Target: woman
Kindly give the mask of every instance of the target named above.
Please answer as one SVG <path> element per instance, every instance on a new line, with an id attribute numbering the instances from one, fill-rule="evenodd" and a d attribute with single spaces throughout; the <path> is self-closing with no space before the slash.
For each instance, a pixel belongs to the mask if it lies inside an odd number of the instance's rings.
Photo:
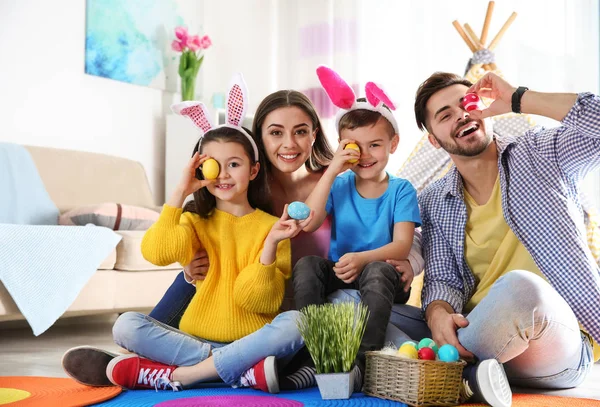
<path id="1" fill-rule="evenodd" d="M 316 185 L 333 155 L 333 151 L 323 131 L 323 127 L 313 104 L 304 94 L 293 90 L 280 90 L 265 97 L 257 109 L 254 117 L 253 130 L 259 149 L 263 150 L 267 159 L 267 170 L 275 214 L 280 217 L 285 204 L 295 201 L 304 201 Z M 204 250 L 199 250 L 195 255 L 193 261 L 177 277 L 149 316 L 173 327 L 178 327 L 181 316 L 195 292 L 195 288 L 191 283 L 195 280 L 203 280 L 208 269 L 209 260 Z M 302 233 L 292 240 L 292 266 L 299 259 L 307 255 L 315 255 L 327 257 L 329 247 L 330 223 L 328 219 L 318 230 L 312 233 Z M 417 236 L 411 250 L 411 263 L 405 260 L 393 262 L 400 273 L 418 268 L 422 269 L 422 259 L 418 242 L 421 236 Z M 293 309 L 293 290 L 289 282 L 282 310 Z M 346 297 L 340 293 L 334 297 L 342 298 Z"/>

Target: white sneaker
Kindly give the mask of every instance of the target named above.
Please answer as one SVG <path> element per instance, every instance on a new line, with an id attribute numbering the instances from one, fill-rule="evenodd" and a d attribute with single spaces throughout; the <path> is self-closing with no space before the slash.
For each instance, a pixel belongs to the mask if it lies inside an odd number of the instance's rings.
<path id="1" fill-rule="evenodd" d="M 512 392 L 503 367 L 496 359 L 490 359 L 479 362 L 475 365 L 466 366 L 463 372 L 463 389 L 461 389 L 464 397 L 470 401 L 478 401 L 486 403 L 493 407 L 510 407 L 512 404 Z"/>

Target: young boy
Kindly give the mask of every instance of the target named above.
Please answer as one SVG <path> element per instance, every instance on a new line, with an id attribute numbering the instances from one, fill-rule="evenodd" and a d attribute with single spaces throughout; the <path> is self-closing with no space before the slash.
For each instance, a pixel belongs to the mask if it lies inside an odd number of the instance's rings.
<path id="1" fill-rule="evenodd" d="M 333 77 L 337 82 L 334 87 L 327 76 L 335 75 L 334 71 L 320 72 L 320 79 L 333 102 L 344 109 L 338 114 L 336 121 L 340 142 L 332 162 L 305 203 L 314 211 L 313 219 L 304 230 L 309 232 L 317 229 L 329 214 L 332 220 L 331 239 L 328 259 L 310 255 L 299 260 L 294 268 L 293 279 L 296 305 L 299 310 L 310 304 L 324 304 L 329 294 L 338 289 L 359 289 L 363 301 L 368 307 L 370 314 L 356 363 L 362 376 L 365 364 L 364 351 L 381 349 L 384 344 L 385 334 L 393 303 L 405 303 L 409 295 L 404 290 L 403 277 L 387 260 L 406 258 L 410 250 L 415 228 L 421 224 L 415 188 L 407 181 L 393 176 L 385 171 L 390 154 L 394 153 L 399 143 L 398 126 L 388 107 L 378 100 L 376 105 L 363 99 L 341 102 L 337 94 L 342 86 L 349 86 L 338 77 Z M 346 146 L 351 143 L 358 145 L 360 152 Z M 412 275 L 404 278 L 412 282 Z"/>

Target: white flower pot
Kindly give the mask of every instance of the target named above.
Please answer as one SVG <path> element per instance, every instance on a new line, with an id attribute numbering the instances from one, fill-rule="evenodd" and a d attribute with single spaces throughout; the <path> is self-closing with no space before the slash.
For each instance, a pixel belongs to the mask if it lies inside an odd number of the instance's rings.
<path id="1" fill-rule="evenodd" d="M 336 373 L 316 374 L 315 376 L 322 399 L 326 400 L 331 399 L 349 399 L 353 392 L 354 382 L 354 374 L 349 372 L 347 373 Z"/>

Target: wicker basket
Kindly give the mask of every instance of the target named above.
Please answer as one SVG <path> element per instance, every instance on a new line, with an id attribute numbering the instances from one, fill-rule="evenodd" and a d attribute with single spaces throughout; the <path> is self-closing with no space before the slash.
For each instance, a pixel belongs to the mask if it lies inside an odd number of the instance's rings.
<path id="1" fill-rule="evenodd" d="M 366 353 L 366 368 L 363 391 L 366 395 L 402 402 L 411 406 L 454 406 L 458 404 L 463 367 L 467 364 L 463 361 L 448 363 L 444 362 L 410 359 L 404 359 L 399 357 L 372 351 Z"/>

